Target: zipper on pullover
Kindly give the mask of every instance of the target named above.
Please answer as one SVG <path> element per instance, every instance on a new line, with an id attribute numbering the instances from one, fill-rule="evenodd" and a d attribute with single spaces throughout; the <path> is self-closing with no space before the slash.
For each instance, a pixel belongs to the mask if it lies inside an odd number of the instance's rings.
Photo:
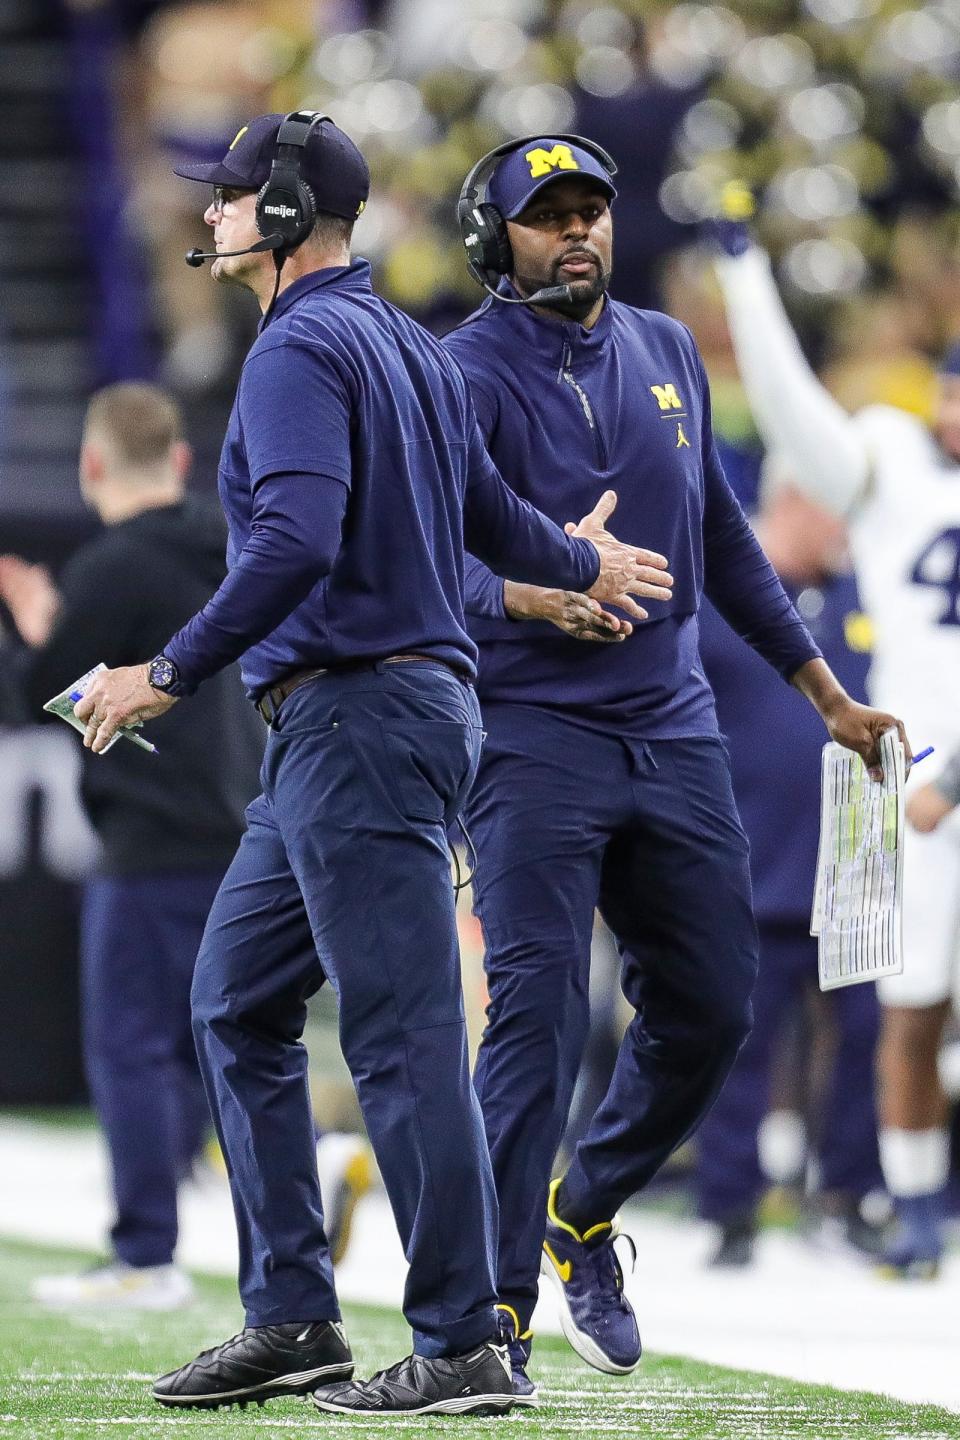
<path id="1" fill-rule="evenodd" d="M 587 393 L 577 380 L 572 371 L 572 348 L 569 341 L 565 341 L 558 378 L 568 385 L 575 392 L 588 424 L 595 438 L 598 460 L 602 468 L 607 469 L 606 448 Z"/>

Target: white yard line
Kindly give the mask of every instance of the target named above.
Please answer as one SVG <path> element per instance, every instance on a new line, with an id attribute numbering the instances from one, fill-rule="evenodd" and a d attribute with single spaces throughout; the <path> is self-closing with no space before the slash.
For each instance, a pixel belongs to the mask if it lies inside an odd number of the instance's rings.
<path id="1" fill-rule="evenodd" d="M 392 1415 L 388 1417 L 351 1415 L 320 1415 L 304 1418 L 264 1418 L 261 1412 L 254 1416 L 236 1416 L 231 1413 L 233 1423 L 249 1421 L 250 1429 L 315 1430 L 327 1436 L 342 1432 L 346 1438 L 357 1427 L 375 1430 L 413 1429 L 423 1434 L 423 1426 L 431 1426 L 438 1424 L 445 1427 L 450 1424 L 450 1417 L 433 1415 Z M 65 1425 L 115 1427 L 137 1427 L 139 1433 L 155 1429 L 165 1434 L 172 1425 L 197 1427 L 196 1416 L 174 1416 L 152 1413 L 148 1415 L 113 1417 L 58 1417 L 57 1424 Z M 590 1435 L 600 1433 L 635 1437 L 636 1431 L 615 1420 L 590 1418 Z M 523 1410 L 516 1411 L 496 1418 L 497 1431 L 504 1424 L 525 1425 L 528 1412 Z M 575 1421 L 551 1420 L 551 1431 L 576 1431 L 583 1435 L 583 1417 Z M 0 1415 L 0 1424 L 13 1423 L 22 1424 L 22 1417 Z M 471 1420 L 472 1425 L 483 1424 L 482 1420 Z"/>
<path id="2" fill-rule="evenodd" d="M 960 1303 L 960 1257 L 952 1255 L 937 1283 L 897 1284 L 883 1281 L 851 1261 L 816 1253 L 795 1236 L 774 1232 L 761 1236 L 756 1264 L 747 1272 L 710 1272 L 702 1267 L 710 1237 L 704 1228 L 636 1210 L 623 1217 L 638 1245 L 638 1267 L 627 1283 L 649 1349 L 835 1386 L 884 1393 L 914 1402 L 939 1404 L 960 1413 L 960 1366 L 957 1362 Z M 0 1236 L 100 1250 L 110 1217 L 105 1160 L 94 1135 L 5 1119 L 0 1120 L 0 1174 L 10 1178 L 0 1189 Z M 338 1273 L 338 1289 L 343 1300 L 400 1306 L 406 1267 L 385 1197 L 374 1193 L 359 1206 L 351 1248 Z M 201 1186 L 188 1186 L 183 1197 L 180 1260 L 188 1267 L 204 1273 L 235 1274 L 236 1242 L 226 1182 L 213 1177 Z M 560 1333 L 552 1287 L 545 1287 L 533 1326 L 542 1333 Z"/>

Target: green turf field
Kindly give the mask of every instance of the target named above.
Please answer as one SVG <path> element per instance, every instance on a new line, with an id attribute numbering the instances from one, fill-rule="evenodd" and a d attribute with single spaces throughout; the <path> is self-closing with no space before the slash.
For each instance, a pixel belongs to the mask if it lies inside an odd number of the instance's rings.
<path id="1" fill-rule="evenodd" d="M 778 1440 L 862 1437 L 866 1440 L 932 1440 L 936 1437 L 960 1437 L 960 1417 L 932 1407 L 916 1407 L 863 1394 L 849 1394 L 671 1357 L 648 1357 L 634 1376 L 614 1381 L 580 1364 L 561 1340 L 538 1340 L 533 1371 L 543 1387 L 542 1408 L 495 1419 L 350 1420 L 321 1415 L 301 1399 L 271 1401 L 264 1409 L 182 1413 L 164 1411 L 148 1398 L 149 1380 L 240 1328 L 241 1318 L 232 1282 L 213 1279 L 200 1281 L 200 1301 L 191 1310 L 171 1315 L 50 1314 L 27 1299 L 29 1280 L 37 1273 L 70 1268 L 88 1257 L 0 1242 L 0 1440 L 14 1436 L 32 1440 L 142 1440 L 182 1440 L 195 1432 L 203 1440 L 238 1440 L 242 1437 L 322 1436 L 355 1433 L 411 1437 L 468 1432 L 481 1436 L 497 1431 L 536 1440 L 549 1436 L 654 1437 L 658 1440 Z M 361 1375 L 400 1358 L 408 1347 L 408 1333 L 399 1316 L 373 1308 L 349 1307 L 345 1317 Z"/>

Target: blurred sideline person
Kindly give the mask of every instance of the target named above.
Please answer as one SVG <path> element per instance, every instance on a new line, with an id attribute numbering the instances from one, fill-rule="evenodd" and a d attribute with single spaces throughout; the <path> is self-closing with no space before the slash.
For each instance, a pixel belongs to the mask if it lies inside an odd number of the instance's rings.
<path id="1" fill-rule="evenodd" d="M 873 405 L 850 417 L 814 376 L 790 327 L 766 254 L 754 244 L 744 223 L 717 221 L 716 236 L 726 252 L 716 263 L 742 377 L 765 444 L 789 462 L 797 484 L 819 503 L 845 517 L 862 601 L 874 625 L 874 652 L 868 687 L 873 702 L 900 707 L 916 740 L 937 747 L 923 781 L 931 783 L 960 740 L 960 345 L 943 357 L 933 428 L 893 406 Z M 889 1272 L 922 1278 L 935 1275 L 943 1249 L 943 1224 L 949 1164 L 948 1103 L 938 1076 L 937 1057 L 955 986 L 960 908 L 960 827 L 950 820 L 930 834 L 907 831 L 904 876 L 904 972 L 877 984 L 883 1011 L 879 1052 L 880 1153 L 887 1187 L 895 1201 L 899 1225 L 885 1257 Z"/>
<path id="2" fill-rule="evenodd" d="M 705 591 L 732 626 L 813 703 L 832 736 L 877 764 L 878 736 L 894 719 L 851 701 L 824 661 L 758 544 L 723 475 L 714 447 L 706 375 L 690 331 L 662 313 L 637 310 L 609 299 L 615 163 L 588 139 L 556 134 L 523 138 L 482 158 L 464 182 L 459 217 L 472 272 L 500 290 L 443 342 L 466 372 L 489 453 L 516 492 L 560 520 L 610 486 L 617 488 L 622 528 L 633 537 L 649 534 L 669 557 L 675 582 L 669 599 L 642 626 L 591 610 L 573 595 L 505 583 L 476 559 L 467 564 L 467 611 L 481 655 L 479 689 L 487 738 L 466 813 L 478 856 L 474 898 L 485 936 L 490 1005 L 475 1072 L 501 1209 L 498 1286 L 518 1386 L 535 1389 L 527 1372 L 539 1266 L 559 1289 L 564 1334 L 583 1359 L 607 1373 L 628 1373 L 640 1362 L 641 1340 L 614 1247 L 617 1209 L 654 1176 L 711 1105 L 749 1029 L 757 958 L 746 841 L 736 811 L 714 705 L 699 659 L 697 613 Z M 619 943 L 622 987 L 633 1012 L 609 1089 L 563 1178 L 549 1182 L 587 1035 L 590 940 L 597 906 Z M 566 285 L 546 305 L 507 303 Z"/>
<path id="3" fill-rule="evenodd" d="M 34 1287 L 38 1299 L 61 1306 L 89 1303 L 147 1309 L 171 1309 L 191 1299 L 191 1280 L 173 1263 L 177 1236 L 177 1190 L 201 1148 L 210 1124 L 191 1031 L 189 999 L 194 963 L 209 909 L 242 832 L 243 809 L 255 792 L 263 742 L 235 671 L 225 671 L 196 707 L 172 713 L 156 724 L 156 756 L 120 741 L 104 765 L 86 761 L 82 783 L 83 802 L 103 845 L 100 871 L 85 885 L 81 921 L 82 1047 L 91 1095 L 109 1150 L 116 1217 L 110 1233 L 111 1260 L 82 1275 L 43 1278 Z M 147 384 L 119 384 L 96 393 L 87 410 L 79 461 L 82 495 L 107 528 L 77 551 L 63 572 L 58 593 L 44 570 L 9 556 L 0 560 L 0 592 L 31 651 L 24 656 L 23 679 L 31 712 L 95 664 L 122 665 L 153 651 L 213 593 L 224 574 L 225 527 L 220 516 L 183 493 L 191 456 L 174 403 L 161 391 Z"/>
<path id="4" fill-rule="evenodd" d="M 446 834 L 475 775 L 482 729 L 473 685 L 476 651 L 465 630 L 462 598 L 463 540 L 513 575 L 567 584 L 644 614 L 628 592 L 668 595 L 665 558 L 616 542 L 602 527 L 617 497 L 603 489 L 574 539 L 507 489 L 485 451 L 462 373 L 430 335 L 372 291 L 368 263 L 350 258 L 352 229 L 369 193 L 369 168 L 352 141 L 325 115 L 261 115 L 242 128 L 220 162 L 181 165 L 180 174 L 214 188 L 204 216 L 217 251 L 211 276 L 252 292 L 264 317 L 242 370 L 222 453 L 219 482 L 230 534 L 228 575 L 213 598 L 150 661 L 101 674 L 75 709 L 97 754 L 124 720 L 161 716 L 240 656 L 247 691 L 269 728 L 259 796 L 247 810 L 247 829 L 213 905 L 196 965 L 191 1009 L 202 1072 L 229 1174 L 239 1237 L 245 1330 L 155 1382 L 153 1396 L 166 1406 L 206 1408 L 311 1392 L 318 1409 L 346 1414 L 502 1413 L 527 1400 L 515 1393 L 495 1310 L 496 1203 L 483 1128 L 469 1073 L 457 931 Z M 307 999 L 327 978 L 337 990 L 342 1044 L 409 1264 L 404 1310 L 413 1331 L 414 1352 L 366 1382 L 352 1381 L 354 1362 L 340 1319 L 319 1188 L 302 1037 Z"/>
<path id="5" fill-rule="evenodd" d="M 760 963 L 753 999 L 754 1025 L 714 1105 L 697 1133 L 695 1183 L 699 1215 L 720 1227 L 712 1264 L 737 1266 L 752 1260 L 759 1201 L 768 1183 L 759 1167 L 758 1130 L 768 1112 L 776 1047 L 785 1023 L 817 986 L 817 944 L 808 931 L 819 838 L 822 726 L 810 707 L 739 640 L 710 605 L 701 610 L 701 653 L 729 753 L 736 803 L 749 842 L 754 912 L 758 922 Z M 826 1091 L 813 1116 L 810 1152 L 817 1159 L 816 1239 L 876 1255 L 877 1231 L 860 1215 L 860 1201 L 880 1184 L 874 1092 L 877 1003 L 873 985 L 854 985 L 821 997 L 834 1029 Z M 791 485 L 788 469 L 769 458 L 764 467 L 756 534 L 829 665 L 850 695 L 863 699 L 868 661 L 868 623 L 861 613 L 854 580 L 847 571 L 843 522 Z"/>
<path id="6" fill-rule="evenodd" d="M 906 811 L 907 820 L 918 833 L 931 833 L 947 819 L 960 804 L 960 750 L 956 750 L 949 758 L 937 778 L 921 787 L 907 800 Z"/>

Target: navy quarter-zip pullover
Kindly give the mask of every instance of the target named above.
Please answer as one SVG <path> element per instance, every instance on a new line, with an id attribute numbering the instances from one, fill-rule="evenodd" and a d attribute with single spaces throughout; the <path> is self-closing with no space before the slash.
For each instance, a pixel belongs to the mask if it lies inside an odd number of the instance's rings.
<path id="1" fill-rule="evenodd" d="M 570 540 L 504 485 L 483 446 L 464 376 L 432 335 L 372 291 L 366 261 L 305 274 L 282 293 L 246 358 L 222 451 L 218 481 L 229 532 L 227 578 L 209 603 L 164 648 L 178 667 L 184 692 L 240 656 L 244 683 L 254 699 L 289 672 L 411 652 L 441 659 L 472 678 L 477 650 L 465 630 L 463 611 L 463 549 L 465 537 L 473 550 L 514 578 L 586 590 L 599 572 L 596 550 L 584 539 Z"/>
<path id="2" fill-rule="evenodd" d="M 726 482 L 713 442 L 708 384 L 696 345 L 686 327 L 659 312 L 637 310 L 608 298 L 593 329 L 490 299 L 442 342 L 466 373 L 487 447 L 508 485 L 560 524 L 589 512 L 604 489 L 613 488 L 619 496 L 613 524 L 620 538 L 666 555 L 675 584 L 669 602 L 647 601 L 649 616 L 626 641 L 613 645 L 579 642 L 545 621 L 511 621 L 504 613 L 502 580 L 468 555 L 465 599 L 469 629 L 480 650 L 478 689 L 483 703 L 509 702 L 559 707 L 587 724 L 613 725 L 643 739 L 681 738 L 718 731 L 713 698 L 699 658 L 697 614 L 704 591 L 735 630 L 787 679 L 820 652 L 793 607 Z"/>

